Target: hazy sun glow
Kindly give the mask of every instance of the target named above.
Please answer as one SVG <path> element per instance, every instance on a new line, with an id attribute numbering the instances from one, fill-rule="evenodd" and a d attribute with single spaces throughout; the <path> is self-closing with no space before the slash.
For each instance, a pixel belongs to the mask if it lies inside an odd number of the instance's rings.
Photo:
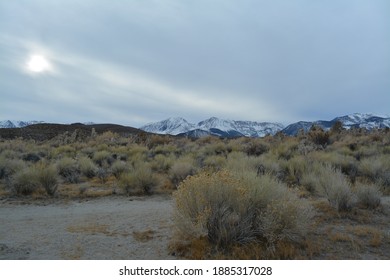
<path id="1" fill-rule="evenodd" d="M 27 62 L 27 69 L 32 72 L 39 73 L 47 71 L 49 71 L 51 67 L 50 63 L 44 56 L 40 55 L 32 55 Z"/>

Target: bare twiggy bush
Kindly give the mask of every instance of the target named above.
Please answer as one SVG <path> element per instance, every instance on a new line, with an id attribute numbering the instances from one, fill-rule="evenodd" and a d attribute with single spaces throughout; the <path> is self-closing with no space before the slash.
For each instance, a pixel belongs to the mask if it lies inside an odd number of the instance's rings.
<path id="1" fill-rule="evenodd" d="M 308 228 L 311 216 L 310 206 L 297 198 L 284 186 L 268 175 L 257 177 L 255 173 L 243 173 L 234 175 L 226 170 L 215 173 L 201 173 L 185 180 L 174 194 L 176 206 L 174 217 L 178 231 L 183 237 L 189 239 L 207 237 L 209 242 L 222 249 L 235 244 L 246 244 L 252 242 L 263 242 L 271 244 L 278 240 L 294 241 L 300 239 Z M 271 212 L 271 205 L 276 205 Z"/>
<path id="2" fill-rule="evenodd" d="M 322 128 L 315 126 L 313 126 L 309 131 L 307 135 L 310 140 L 315 144 L 323 147 L 327 146 L 330 142 L 330 138 L 329 140 L 330 135 L 329 133 L 324 131 Z"/>

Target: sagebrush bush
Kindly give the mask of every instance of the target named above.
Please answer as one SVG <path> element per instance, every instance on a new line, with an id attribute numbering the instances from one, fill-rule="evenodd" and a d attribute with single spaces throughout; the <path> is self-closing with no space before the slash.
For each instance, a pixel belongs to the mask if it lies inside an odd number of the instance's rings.
<path id="1" fill-rule="evenodd" d="M 101 151 L 95 152 L 93 156 L 93 161 L 100 167 L 102 167 L 106 165 L 110 166 L 114 161 L 110 152 L 106 151 L 107 150 L 103 150 Z"/>
<path id="2" fill-rule="evenodd" d="M 169 171 L 169 175 L 171 180 L 174 185 L 177 185 L 187 177 L 187 176 L 192 175 L 196 173 L 196 167 L 193 159 L 189 157 L 183 157 L 185 158 L 181 158 L 174 162 L 172 166 Z"/>
<path id="3" fill-rule="evenodd" d="M 247 155 L 243 152 L 233 152 L 228 155 L 228 156 L 224 165 L 226 169 L 232 172 L 241 172 L 248 171 L 257 172 L 258 168 L 262 165 L 262 161 L 260 157 L 249 156 Z"/>
<path id="4" fill-rule="evenodd" d="M 71 183 L 78 183 L 80 179 L 80 171 L 79 166 L 77 161 L 71 158 L 66 157 L 61 159 L 57 162 L 57 167 L 58 173 L 66 182 Z"/>
<path id="5" fill-rule="evenodd" d="M 122 174 L 126 172 L 130 169 L 126 162 L 122 161 L 115 161 L 112 165 L 110 169 L 111 169 L 111 173 L 115 176 L 116 179 L 119 179 Z"/>
<path id="6" fill-rule="evenodd" d="M 119 186 L 125 190 L 128 195 L 135 194 L 145 194 L 149 195 L 153 193 L 153 191 L 159 183 L 159 181 L 155 174 L 153 174 L 151 167 L 147 164 L 140 164 L 135 167 L 132 171 L 122 174 L 119 180 Z"/>
<path id="7" fill-rule="evenodd" d="M 19 195 L 30 195 L 35 192 L 38 188 L 39 186 L 37 169 L 33 167 L 30 167 L 23 169 L 16 172 L 13 176 L 11 181 L 11 185 L 15 193 Z"/>
<path id="8" fill-rule="evenodd" d="M 88 157 L 84 157 L 81 157 L 78 161 L 79 168 L 81 173 L 88 178 L 94 178 L 97 172 L 97 168 L 94 162 Z"/>
<path id="9" fill-rule="evenodd" d="M 220 171 L 216 173 L 202 173 L 188 178 L 182 183 L 174 194 L 175 205 L 174 220 L 179 233 L 186 239 L 207 237 L 210 242 L 219 248 L 223 249 L 235 244 L 245 244 L 253 242 L 263 242 L 271 247 L 273 243 L 280 240 L 289 241 L 296 241 L 303 237 L 308 228 L 312 214 L 312 210 L 308 203 L 295 197 L 286 187 L 268 175 L 258 177 L 253 172 L 234 174 L 228 171 Z"/>
<path id="10" fill-rule="evenodd" d="M 168 172 L 174 163 L 175 159 L 176 158 L 172 155 L 157 154 L 151 163 L 152 167 L 153 170 L 157 172 Z"/>
<path id="11" fill-rule="evenodd" d="M 226 165 L 226 157 L 221 155 L 210 155 L 212 156 L 207 156 L 203 161 L 203 165 L 204 167 L 215 171 L 220 170 Z"/>
<path id="12" fill-rule="evenodd" d="M 372 182 L 382 184 L 385 186 L 390 186 L 390 155 L 378 155 L 376 156 L 362 159 L 359 166 L 359 173 L 364 176 L 369 178 Z"/>
<path id="13" fill-rule="evenodd" d="M 0 157 L 0 179 L 9 179 L 12 175 L 18 171 L 23 169 L 26 167 L 26 163 L 24 161 L 16 159 L 9 159 L 5 157 L 1 156 L 3 157 Z"/>
<path id="14" fill-rule="evenodd" d="M 245 148 L 245 152 L 246 152 L 248 156 L 259 156 L 264 153 L 268 152 L 270 148 L 268 144 L 264 143 L 264 141 L 260 139 L 252 139 Z"/>
<path id="15" fill-rule="evenodd" d="M 382 194 L 377 186 L 374 185 L 360 184 L 358 185 L 357 185 L 355 190 L 357 197 L 358 203 L 362 206 L 370 209 L 374 209 L 380 206 Z"/>
<path id="16" fill-rule="evenodd" d="M 44 188 L 47 194 L 51 196 L 52 196 L 56 193 L 58 186 L 58 178 L 57 169 L 55 165 L 38 164 L 35 168 L 36 175 L 36 179 L 39 185 Z"/>
<path id="17" fill-rule="evenodd" d="M 351 210 L 355 202 L 355 197 L 351 189 L 350 184 L 347 179 L 339 169 L 335 169 L 332 165 L 327 164 L 323 164 L 313 163 L 311 170 L 303 174 L 302 179 L 302 184 L 310 191 L 326 197 L 331 205 L 339 211 L 347 211 Z"/>

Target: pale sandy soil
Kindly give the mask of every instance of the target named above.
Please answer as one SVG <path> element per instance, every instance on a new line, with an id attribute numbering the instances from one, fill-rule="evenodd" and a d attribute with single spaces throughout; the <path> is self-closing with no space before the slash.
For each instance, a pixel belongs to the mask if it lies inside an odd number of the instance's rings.
<path id="1" fill-rule="evenodd" d="M 111 260 L 172 259 L 176 258 L 169 253 L 168 245 L 172 237 L 173 224 L 172 219 L 173 201 L 171 196 L 154 195 L 156 196 L 142 197 L 110 196 L 98 198 L 84 198 L 68 200 L 60 199 L 0 198 L 0 259 L 106 259 Z M 316 220 L 321 221 L 308 236 L 312 244 L 308 248 L 316 253 L 312 256 L 307 256 L 302 258 L 325 259 L 390 259 L 390 196 L 382 197 L 382 207 L 378 210 L 357 210 L 344 216 L 329 211 L 330 206 L 325 207 L 323 212 L 319 211 Z"/>
<path id="2" fill-rule="evenodd" d="M 154 259 L 172 259 L 167 247 L 171 236 L 172 224 L 172 198 L 160 196 L 141 197 L 109 196 L 111 197 L 66 201 L 30 201 L 7 200 L 0 201 L 0 259 Z"/>

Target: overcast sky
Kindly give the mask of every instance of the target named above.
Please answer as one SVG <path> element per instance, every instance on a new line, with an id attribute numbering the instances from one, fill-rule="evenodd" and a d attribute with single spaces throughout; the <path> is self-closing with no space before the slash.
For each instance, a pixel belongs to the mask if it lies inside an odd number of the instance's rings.
<path id="1" fill-rule="evenodd" d="M 227 119 L 261 121 L 276 121 L 285 124 L 301 120 L 329 120 L 335 117 L 356 112 L 390 115 L 390 1 L 386 0 L 200 0 L 65 0 L 0 0 L 0 120 L 39 120 L 64 123 L 89 121 L 118 123 L 138 127 L 146 123 L 179 116 L 195 122 L 214 116 Z"/>

